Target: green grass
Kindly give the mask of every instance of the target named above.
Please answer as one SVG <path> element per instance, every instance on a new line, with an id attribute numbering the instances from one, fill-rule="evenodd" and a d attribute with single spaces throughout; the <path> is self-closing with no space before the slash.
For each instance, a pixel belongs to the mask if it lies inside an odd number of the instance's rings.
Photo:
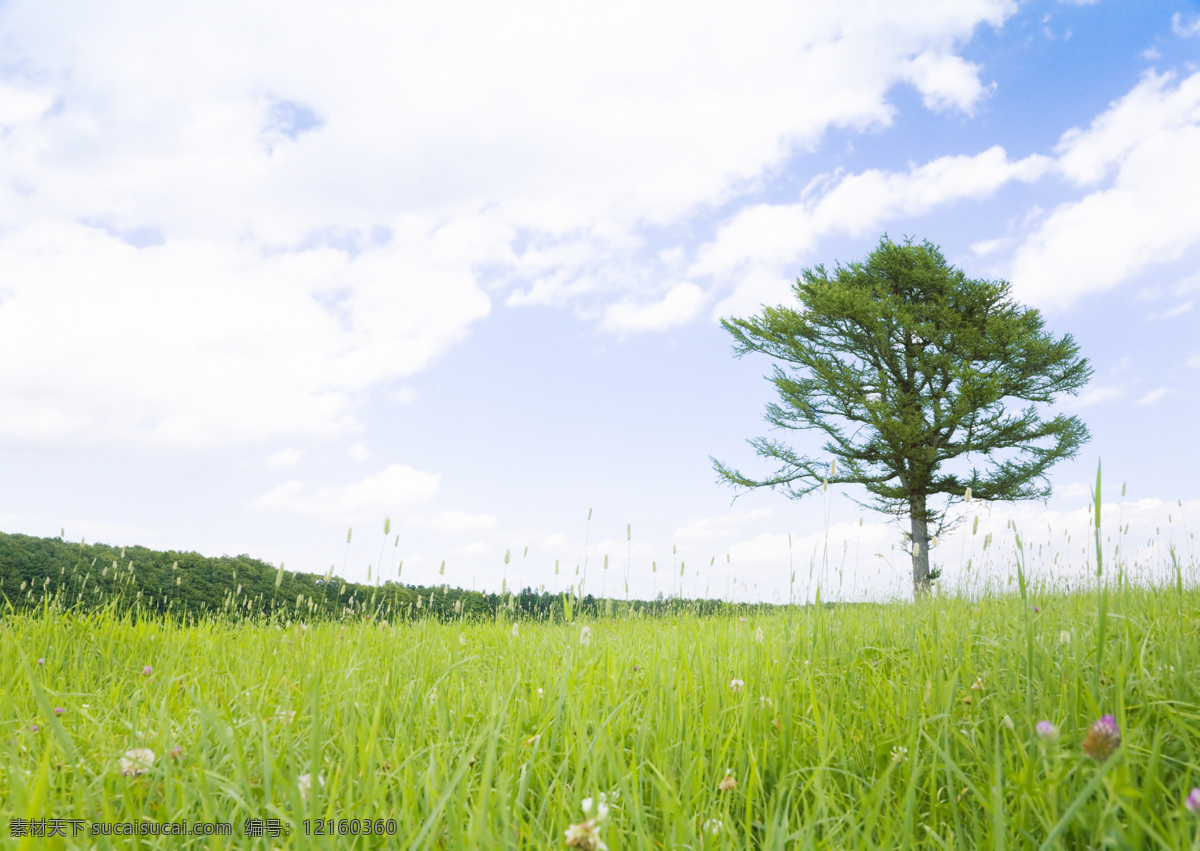
<path id="1" fill-rule="evenodd" d="M 308 626 L 210 620 L 194 626 L 117 617 L 110 611 L 82 617 L 47 608 L 0 619 L 0 832 L 8 843 L 10 818 L 81 819 L 84 832 L 65 847 L 130 847 L 132 841 L 85 835 L 99 822 L 229 822 L 231 837 L 142 837 L 141 847 L 242 847 L 565 848 L 565 830 L 584 819 L 581 801 L 605 792 L 612 806 L 598 834 L 610 848 L 983 848 L 1196 847 L 1200 819 L 1182 804 L 1200 778 L 1200 592 L 1193 588 L 1138 589 L 1124 584 L 1107 592 L 1102 669 L 1096 669 L 1100 595 L 1026 589 L 1026 595 L 830 608 L 796 608 L 742 622 L 737 617 L 596 620 L 587 647 L 579 642 L 583 623 L 503 622 L 326 623 Z M 395 836 L 315 838 L 303 820 L 395 819 Z M 1097 764 L 1078 747 L 1093 720 L 1114 714 L 1124 737 L 1117 754 Z M 144 775 L 122 776 L 120 758 L 134 747 L 150 748 L 157 758 Z M 259 840 L 243 834 L 245 819 L 280 819 L 291 836 Z M 1033 725 L 1050 720 L 1062 731 L 1058 745 L 1039 743 Z M 297 782 L 305 774 L 318 779 L 306 797 Z M 719 789 L 727 770 L 737 787 Z M 38 838 L 29 847 L 56 847 Z"/>

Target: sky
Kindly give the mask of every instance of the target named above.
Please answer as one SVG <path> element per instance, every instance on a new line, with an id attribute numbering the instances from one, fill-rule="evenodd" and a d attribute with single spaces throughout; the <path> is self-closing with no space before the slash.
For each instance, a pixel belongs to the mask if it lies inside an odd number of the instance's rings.
<path id="1" fill-rule="evenodd" d="M 963 523 L 931 552 L 947 589 L 1010 588 L 1019 558 L 1039 581 L 1077 583 L 1094 570 L 1088 506 L 1102 464 L 1102 546 L 1139 578 L 1163 577 L 1172 547 L 1197 580 L 1192 532 L 1200 523 L 1200 323 L 1200 4 L 980 0 L 760 3 L 358 3 L 54 4 L 0 1 L 0 531 L 113 544 L 255 557 L 294 571 L 495 591 L 525 587 L 645 599 L 659 593 L 769 601 L 911 598 L 911 570 L 898 520 L 859 507 L 863 489 L 838 485 L 796 501 L 763 489 L 742 494 L 718 483 L 710 456 L 757 475 L 769 471 L 745 441 L 767 435 L 819 455 L 815 432 L 771 433 L 763 419 L 770 361 L 736 357 L 720 320 L 795 301 L 790 287 L 805 268 L 863 260 L 885 235 L 931 241 L 969 277 L 1009 280 L 1019 303 L 1040 309 L 1051 334 L 1071 334 L 1096 371 L 1089 386 L 1046 411 L 1078 414 L 1093 436 L 1076 458 L 1052 469 L 1048 501 L 954 506 Z"/>

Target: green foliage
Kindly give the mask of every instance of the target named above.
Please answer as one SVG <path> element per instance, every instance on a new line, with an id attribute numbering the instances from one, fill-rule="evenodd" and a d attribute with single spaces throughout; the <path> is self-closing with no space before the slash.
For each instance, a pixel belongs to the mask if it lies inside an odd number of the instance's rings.
<path id="1" fill-rule="evenodd" d="M 757 480 L 712 459 L 722 481 L 742 488 L 772 487 L 796 499 L 827 483 L 861 484 L 872 497 L 871 507 L 912 518 L 914 585 L 919 594 L 928 589 L 928 543 L 943 525 L 950 501 L 970 493 L 984 500 L 1044 499 L 1051 491 L 1045 473 L 1056 461 L 1074 456 L 1089 434 L 1079 418 L 1062 414 L 1042 420 L 1034 403 L 1051 403 L 1059 393 L 1077 393 L 1093 374 L 1070 334 L 1057 340 L 1046 332 L 1039 311 L 1014 304 L 1008 282 L 971 279 L 951 266 L 933 244 L 893 243 L 885 236 L 866 261 L 837 267 L 831 276 L 822 265 L 805 271 L 793 288 L 800 306 L 765 307 L 757 317 L 722 321 L 734 338 L 736 356 L 760 352 L 788 366 L 775 365 L 771 378 L 781 400 L 767 406 L 766 421 L 782 429 L 814 429 L 824 434 L 823 458 L 803 455 L 783 441 L 761 438 L 750 441 L 758 455 L 778 462 L 776 472 Z M 931 507 L 930 497 L 945 496 L 946 506 Z"/>

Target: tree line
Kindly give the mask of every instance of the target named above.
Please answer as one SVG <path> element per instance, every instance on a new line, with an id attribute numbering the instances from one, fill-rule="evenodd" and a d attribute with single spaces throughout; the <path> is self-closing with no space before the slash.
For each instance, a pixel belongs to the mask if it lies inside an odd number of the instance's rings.
<path id="1" fill-rule="evenodd" d="M 415 618 L 456 619 L 507 619 L 569 621 L 582 617 L 748 614 L 778 608 L 770 604 L 731 603 L 710 599 L 658 598 L 654 600 L 621 600 L 536 591 L 529 587 L 513 593 L 486 593 L 449 586 L 409 585 L 391 581 L 378 584 L 354 583 L 335 576 L 290 572 L 248 555 L 209 557 L 194 552 L 158 551 L 139 546 L 118 547 L 0 532 L 0 616 L 53 604 L 83 615 L 106 607 L 135 618 L 164 616 L 191 622 L 205 618 L 256 618 L 307 621 L 354 619 L 396 622 Z"/>

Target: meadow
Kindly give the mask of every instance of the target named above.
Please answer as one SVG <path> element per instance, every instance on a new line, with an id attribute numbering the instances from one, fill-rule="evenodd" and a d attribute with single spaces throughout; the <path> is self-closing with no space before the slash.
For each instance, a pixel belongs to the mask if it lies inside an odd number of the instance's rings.
<path id="1" fill-rule="evenodd" d="M 451 619 L 302 621 L 209 617 L 192 624 L 101 610 L 75 615 L 52 603 L 0 618 L 0 821 L 6 843 L 23 847 L 737 848 L 1199 848 L 1200 772 L 1200 590 L 1186 585 L 1151 587 L 1122 583 L 1070 592 L 1022 583 L 1020 591 L 877 605 L 784 607 L 752 617 L 686 615 L 565 620 Z M 104 836 L 122 824 L 181 824 L 190 831 L 225 822 L 226 835 Z M 1118 739 L 1087 734 L 1095 721 L 1110 714 Z M 57 827 L 65 837 L 40 838 Z"/>

